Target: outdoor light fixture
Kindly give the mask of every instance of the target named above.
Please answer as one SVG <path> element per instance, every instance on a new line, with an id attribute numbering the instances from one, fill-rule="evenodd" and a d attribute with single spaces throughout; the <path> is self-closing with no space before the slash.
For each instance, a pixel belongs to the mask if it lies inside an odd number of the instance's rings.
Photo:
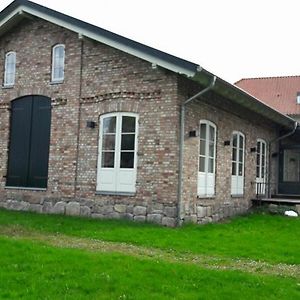
<path id="1" fill-rule="evenodd" d="M 89 128 L 95 128 L 96 126 L 96 122 L 92 121 L 87 121 L 86 123 L 86 127 Z"/>
<path id="2" fill-rule="evenodd" d="M 224 146 L 230 146 L 230 140 L 226 140 L 225 142 L 224 140 Z"/>
<path id="3" fill-rule="evenodd" d="M 195 130 L 191 130 L 193 131 L 189 131 L 189 137 L 197 137 L 197 131 Z"/>
<path id="4" fill-rule="evenodd" d="M 255 152 L 257 151 L 256 147 L 251 147 L 250 150 L 251 154 L 253 152 Z"/>

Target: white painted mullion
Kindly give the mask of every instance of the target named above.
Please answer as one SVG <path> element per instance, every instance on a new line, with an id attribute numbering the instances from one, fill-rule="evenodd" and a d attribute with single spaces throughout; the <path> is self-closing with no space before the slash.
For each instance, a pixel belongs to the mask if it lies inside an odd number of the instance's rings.
<path id="1" fill-rule="evenodd" d="M 115 149 L 115 186 L 116 192 L 118 189 L 118 185 L 120 173 L 120 169 L 121 153 L 121 146 L 122 128 L 122 115 L 119 113 L 117 113 L 116 116 L 116 139 L 115 144 L 116 142 Z"/>

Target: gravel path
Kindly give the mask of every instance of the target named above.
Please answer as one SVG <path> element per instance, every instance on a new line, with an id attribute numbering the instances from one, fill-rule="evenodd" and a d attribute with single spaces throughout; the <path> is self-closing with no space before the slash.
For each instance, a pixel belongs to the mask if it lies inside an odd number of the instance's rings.
<path id="1" fill-rule="evenodd" d="M 247 259 L 232 258 L 211 256 L 180 252 L 171 249 L 165 250 L 133 245 L 125 243 L 111 242 L 86 238 L 80 238 L 59 234 L 52 234 L 26 230 L 18 226 L 0 226 L 0 236 L 7 237 L 19 240 L 29 240 L 35 242 L 39 242 L 56 247 L 65 248 L 70 248 L 79 249 L 96 252 L 113 252 L 133 256 L 138 258 L 165 261 L 173 263 L 192 264 L 206 269 L 227 270 L 236 270 L 250 273 L 292 277 L 300 279 L 300 265 L 279 264 L 275 264 Z"/>

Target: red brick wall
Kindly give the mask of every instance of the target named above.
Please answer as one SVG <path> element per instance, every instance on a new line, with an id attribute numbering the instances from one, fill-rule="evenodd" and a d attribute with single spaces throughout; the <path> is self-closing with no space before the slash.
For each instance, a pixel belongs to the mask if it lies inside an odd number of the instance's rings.
<path id="1" fill-rule="evenodd" d="M 127 217 L 131 219 L 152 221 L 169 225 L 175 225 L 177 195 L 178 161 L 178 109 L 176 105 L 177 92 L 177 79 L 175 75 L 158 68 L 154 70 L 149 63 L 100 43 L 85 39 L 79 39 L 76 34 L 41 20 L 36 19 L 24 21 L 0 39 L 0 80 L 3 81 L 3 69 L 5 53 L 12 50 L 17 52 L 17 70 L 15 87 L 8 89 L 0 88 L 0 128 L 1 138 L 0 175 L 1 197 L 5 206 L 10 208 L 52 212 L 62 212 L 89 215 L 95 217 Z M 6 169 L 9 131 L 9 102 L 19 97 L 33 94 L 40 94 L 50 97 L 53 101 L 49 166 L 49 177 L 47 191 L 31 191 L 4 189 Z M 86 121 L 93 120 L 98 124 L 100 115 L 115 111 L 134 112 L 139 113 L 138 164 L 137 191 L 135 196 L 110 196 L 96 195 L 96 174 L 99 128 L 91 129 L 86 127 Z M 66 51 L 65 72 L 65 81 L 61 84 L 51 84 L 51 47 L 58 43 L 65 44 Z"/>
<path id="2" fill-rule="evenodd" d="M 251 152 L 250 148 L 256 147 L 258 137 L 268 142 L 276 136 L 276 130 L 269 127 L 262 122 L 256 122 L 255 116 L 248 112 L 248 114 L 240 114 L 240 112 L 235 110 L 233 106 L 226 109 L 207 104 L 207 99 L 195 101 L 187 105 L 186 110 L 185 140 L 184 155 L 184 177 L 183 204 L 185 217 L 185 221 L 203 223 L 217 221 L 226 217 L 247 212 L 251 205 L 251 201 L 255 196 L 255 186 L 254 184 L 256 176 L 256 152 Z M 211 198 L 201 198 L 197 197 L 197 182 L 199 158 L 199 136 L 190 138 L 188 136 L 189 130 L 197 130 L 199 133 L 199 124 L 200 120 L 208 120 L 214 123 L 217 128 L 215 189 L 215 196 Z M 244 192 L 243 197 L 231 197 L 231 167 L 232 151 L 231 146 L 224 146 L 224 141 L 230 141 L 232 136 L 232 131 L 241 131 L 245 136 L 245 159 Z M 186 84 L 181 82 L 180 87 L 181 99 L 188 99 Z M 214 96 L 211 94 L 207 96 L 209 101 L 214 102 Z M 199 92 L 202 87 L 198 87 Z"/>

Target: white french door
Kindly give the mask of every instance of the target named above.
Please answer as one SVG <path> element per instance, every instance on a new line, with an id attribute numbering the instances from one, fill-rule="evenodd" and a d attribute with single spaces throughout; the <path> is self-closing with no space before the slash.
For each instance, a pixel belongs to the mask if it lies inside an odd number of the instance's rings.
<path id="1" fill-rule="evenodd" d="M 232 137 L 232 166 L 231 187 L 231 195 L 243 195 L 244 193 L 244 160 L 245 144 L 245 140 L 244 135 L 240 132 L 233 132 Z"/>
<path id="2" fill-rule="evenodd" d="M 197 192 L 198 196 L 204 196 L 206 197 L 215 195 L 215 171 L 216 149 L 216 126 L 212 122 L 205 120 L 200 120 L 200 139 L 199 156 L 198 177 Z"/>
<path id="3" fill-rule="evenodd" d="M 265 141 L 261 139 L 257 139 L 256 166 L 256 194 L 265 194 L 266 190 L 265 183 L 266 185 L 266 166 L 267 150 L 267 146 Z"/>
<path id="4" fill-rule="evenodd" d="M 97 183 L 97 191 L 133 193 L 136 189 L 136 177 L 137 153 L 138 115 L 131 113 L 114 113 L 110 114 L 107 114 L 100 117 L 100 128 L 99 147 L 98 160 Z"/>

